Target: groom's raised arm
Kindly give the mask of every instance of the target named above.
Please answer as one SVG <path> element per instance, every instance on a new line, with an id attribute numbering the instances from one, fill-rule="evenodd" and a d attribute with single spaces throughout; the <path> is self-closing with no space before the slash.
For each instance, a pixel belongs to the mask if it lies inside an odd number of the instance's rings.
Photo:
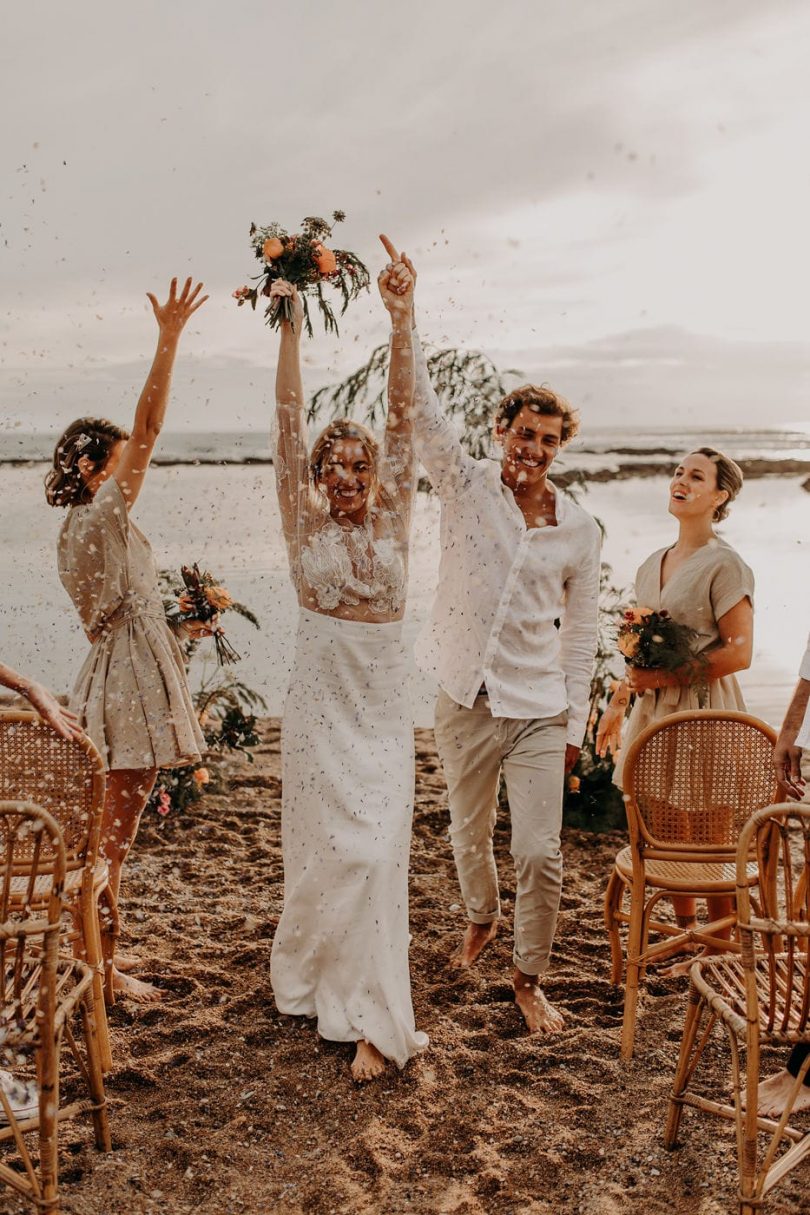
<path id="1" fill-rule="evenodd" d="M 418 334 L 414 328 L 415 386 L 413 404 L 413 427 L 416 453 L 424 467 L 433 486 L 440 495 L 452 494 L 462 487 L 475 464 L 474 460 L 464 449 L 454 425 L 444 414 L 430 379 L 425 356 Z"/>

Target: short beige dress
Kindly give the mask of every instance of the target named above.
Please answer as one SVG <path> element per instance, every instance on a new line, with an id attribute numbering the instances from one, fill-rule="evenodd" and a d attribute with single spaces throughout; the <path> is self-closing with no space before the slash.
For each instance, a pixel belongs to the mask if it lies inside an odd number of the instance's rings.
<path id="1" fill-rule="evenodd" d="M 58 538 L 58 571 L 62 582 L 76 608 L 93 646 L 81 669 L 71 697 L 71 706 L 103 757 L 108 770 L 176 767 L 198 762 L 205 741 L 196 718 L 179 645 L 166 622 L 154 558 L 149 543 L 129 517 L 125 501 L 114 476 L 103 482 L 91 503 L 70 508 Z"/>
<path id="2" fill-rule="evenodd" d="M 743 599 L 748 598 L 753 606 L 754 578 L 751 570 L 733 548 L 720 539 L 714 539 L 697 551 L 675 571 L 661 590 L 661 567 L 669 547 L 656 551 L 642 564 L 635 575 L 636 606 L 668 611 L 671 618 L 697 631 L 696 652 L 708 651 L 720 643 L 718 620 Z M 636 699 L 623 732 L 622 747 L 613 776 L 614 783 L 621 787 L 623 757 L 629 744 L 641 731 L 654 722 L 673 713 L 703 708 L 745 711 L 746 707 L 734 674 L 708 680 L 708 693 L 701 707 L 697 688 L 692 685 L 672 686 L 646 692 Z"/>

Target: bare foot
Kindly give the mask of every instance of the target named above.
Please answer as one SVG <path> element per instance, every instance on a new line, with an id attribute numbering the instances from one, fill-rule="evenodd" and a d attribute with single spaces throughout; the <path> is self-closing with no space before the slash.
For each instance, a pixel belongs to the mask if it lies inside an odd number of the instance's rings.
<path id="1" fill-rule="evenodd" d="M 495 937 L 497 933 L 497 921 L 481 924 L 469 922 L 462 943 L 451 957 L 450 962 L 454 967 L 463 969 L 471 967 L 484 949 Z"/>
<path id="2" fill-rule="evenodd" d="M 529 976 L 516 969 L 513 979 L 515 994 L 515 1001 L 523 1016 L 530 1034 L 559 1032 L 564 1026 L 563 1016 L 548 1000 L 539 985 L 537 976 Z"/>
<path id="3" fill-rule="evenodd" d="M 385 1059 L 375 1046 L 364 1040 L 360 1040 L 357 1044 L 357 1050 L 351 1066 L 352 1078 L 359 1083 L 367 1082 L 376 1078 L 382 1074 L 385 1068 Z"/>
<path id="4" fill-rule="evenodd" d="M 692 966 L 695 960 L 706 955 L 707 951 L 705 947 L 695 945 L 686 948 L 686 952 L 690 954 L 690 956 L 657 970 L 658 976 L 662 978 L 673 978 L 688 977 Z"/>
<path id="5" fill-rule="evenodd" d="M 762 1117 L 779 1118 L 788 1105 L 792 1088 L 795 1084 L 795 1079 L 785 1068 L 760 1083 L 758 1090 L 758 1114 Z M 803 1083 L 800 1087 L 791 1113 L 804 1111 L 810 1109 L 810 1087 Z"/>
<path id="6" fill-rule="evenodd" d="M 143 967 L 145 962 L 136 956 L 127 954 L 116 953 L 115 960 L 115 965 L 116 969 L 123 973 L 129 973 Z"/>
<path id="7" fill-rule="evenodd" d="M 152 984 L 123 973 L 118 968 L 113 968 L 112 984 L 114 992 L 123 998 L 132 1000 L 138 1003 L 154 1003 L 163 999 L 163 992 Z"/>

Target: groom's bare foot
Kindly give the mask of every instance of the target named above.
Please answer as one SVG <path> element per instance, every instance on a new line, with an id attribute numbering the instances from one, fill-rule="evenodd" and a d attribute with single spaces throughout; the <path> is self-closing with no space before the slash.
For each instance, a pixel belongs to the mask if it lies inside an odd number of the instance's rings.
<path id="1" fill-rule="evenodd" d="M 138 1003 L 152 1003 L 159 1002 L 163 997 L 163 992 L 152 984 L 123 973 L 114 966 L 112 978 L 113 991 L 123 998 L 132 1000 Z"/>
<path id="2" fill-rule="evenodd" d="M 787 1107 L 792 1089 L 795 1084 L 795 1079 L 785 1068 L 760 1083 L 758 1090 L 758 1114 L 762 1117 L 779 1118 Z M 792 1113 L 800 1112 L 810 1109 L 810 1088 L 803 1083 L 800 1087 L 795 1102 L 792 1107 Z"/>
<path id="3" fill-rule="evenodd" d="M 381 1075 L 385 1068 L 385 1058 L 372 1044 L 364 1040 L 360 1040 L 357 1044 L 357 1050 L 351 1066 L 351 1072 L 353 1079 L 359 1083 L 371 1081 Z"/>
<path id="4" fill-rule="evenodd" d="M 471 967 L 475 962 L 483 950 L 495 937 L 497 933 L 497 920 L 489 923 L 481 924 L 470 922 L 467 927 L 462 943 L 452 955 L 450 961 L 454 967 L 462 969 Z"/>
<path id="5" fill-rule="evenodd" d="M 557 1033 L 565 1026 L 563 1016 L 548 1000 L 538 982 L 538 976 L 526 975 L 517 968 L 512 979 L 515 992 L 515 1001 L 524 1018 L 529 1033 Z"/>

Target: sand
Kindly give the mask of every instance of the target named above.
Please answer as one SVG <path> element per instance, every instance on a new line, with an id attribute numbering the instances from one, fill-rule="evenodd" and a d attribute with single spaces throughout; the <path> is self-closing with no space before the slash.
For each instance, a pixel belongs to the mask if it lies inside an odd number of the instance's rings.
<path id="1" fill-rule="evenodd" d="M 566 872 L 558 939 L 546 991 L 567 1017 L 567 1029 L 554 1039 L 528 1038 L 512 1003 L 509 982 L 513 882 L 505 824 L 498 826 L 497 843 L 505 915 L 501 934 L 471 973 L 449 973 L 444 964 L 464 926 L 447 836 L 446 793 L 430 730 L 417 730 L 417 791 L 411 885 L 412 968 L 417 1024 L 431 1035 L 430 1050 L 407 1067 L 362 1090 L 349 1081 L 350 1046 L 320 1042 L 310 1022 L 276 1014 L 269 979 L 270 946 L 282 899 L 278 725 L 267 721 L 255 764 L 232 762 L 230 793 L 208 796 L 185 814 L 145 820 L 125 879 L 124 906 L 128 942 L 165 989 L 165 1001 L 155 1008 L 120 1002 L 111 1012 L 115 1068 L 108 1081 L 114 1151 L 105 1157 L 91 1146 L 89 1126 L 77 1121 L 60 1129 L 62 1189 L 65 1215 L 242 1215 L 355 1213 L 359 1215 L 553 1215 L 560 1214 L 718 1215 L 735 1210 L 736 1164 L 731 1126 L 687 1113 L 683 1148 L 670 1154 L 662 1148 L 662 1128 L 684 1010 L 685 982 L 653 980 L 641 1003 L 636 1059 L 630 1065 L 619 1062 L 620 998 L 609 984 L 608 951 L 600 914 L 604 887 L 621 835 L 565 831 Z M 807 1166 L 778 1187 L 767 1208 L 770 1215 L 807 1211 Z M 719 1037 L 710 1049 L 707 1084 L 723 1093 L 728 1053 Z M 0 1212 L 30 1211 L 8 1191 L 1 1190 Z"/>

